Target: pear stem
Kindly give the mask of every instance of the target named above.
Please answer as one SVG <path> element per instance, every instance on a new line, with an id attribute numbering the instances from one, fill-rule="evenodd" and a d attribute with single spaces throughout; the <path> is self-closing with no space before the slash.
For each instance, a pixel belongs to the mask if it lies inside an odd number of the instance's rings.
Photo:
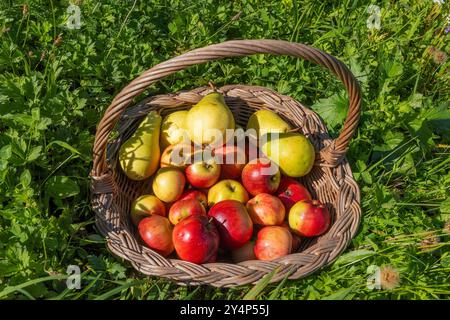
<path id="1" fill-rule="evenodd" d="M 301 128 L 299 127 L 295 128 L 294 128 L 290 130 L 287 130 L 286 133 L 288 133 L 297 132 L 301 130 Z"/>
<path id="2" fill-rule="evenodd" d="M 214 92 L 217 92 L 217 88 L 213 82 L 211 81 L 209 81 L 208 84 Z"/>

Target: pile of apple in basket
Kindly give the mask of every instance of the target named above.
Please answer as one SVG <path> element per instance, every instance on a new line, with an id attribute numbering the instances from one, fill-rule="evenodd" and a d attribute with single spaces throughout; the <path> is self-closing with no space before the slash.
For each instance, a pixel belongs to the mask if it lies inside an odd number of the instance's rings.
<path id="1" fill-rule="evenodd" d="M 326 207 L 317 200 L 313 200 L 309 191 L 295 179 L 306 175 L 312 168 L 315 158 L 314 148 L 308 138 L 292 129 L 290 125 L 274 112 L 269 110 L 257 110 L 249 119 L 245 129 L 236 126 L 234 117 L 221 94 L 215 91 L 207 95 L 189 110 L 175 111 L 162 118 L 156 111 L 150 111 L 131 137 L 120 146 L 119 161 L 124 173 L 132 180 L 148 180 L 152 185 L 153 194 L 142 195 L 133 202 L 130 215 L 143 244 L 166 257 L 172 255 L 184 260 L 199 264 L 213 262 L 230 254 L 234 262 L 258 259 L 270 261 L 291 253 L 297 250 L 303 237 L 313 237 L 324 233 L 330 226 L 330 214 Z"/>

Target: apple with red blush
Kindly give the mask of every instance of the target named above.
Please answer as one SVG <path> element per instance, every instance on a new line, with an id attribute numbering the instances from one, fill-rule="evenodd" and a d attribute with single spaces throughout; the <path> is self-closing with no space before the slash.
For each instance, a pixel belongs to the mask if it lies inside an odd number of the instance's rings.
<path id="1" fill-rule="evenodd" d="M 267 261 L 271 261 L 282 257 L 287 255 L 291 253 L 292 249 L 292 235 L 289 230 L 281 226 L 267 226 L 258 231 L 257 237 L 254 248 L 254 252 L 257 259 Z"/>
<path id="2" fill-rule="evenodd" d="M 291 209 L 294 204 L 300 201 L 307 200 L 312 200 L 311 194 L 305 186 L 296 180 L 292 178 L 288 177 L 282 177 L 276 194 L 281 201 L 284 205 L 287 212 Z"/>
<path id="3" fill-rule="evenodd" d="M 200 202 L 195 199 L 187 199 L 185 200 L 179 200 L 172 204 L 170 208 L 168 217 L 171 223 L 175 225 L 181 221 L 181 220 L 186 218 L 190 216 L 199 215 L 206 215 L 206 211 L 204 207 Z"/>
<path id="4" fill-rule="evenodd" d="M 174 250 L 174 247 L 172 239 L 172 227 L 168 219 L 165 217 L 157 215 L 152 215 L 141 220 L 138 225 L 138 232 L 145 245 L 166 257 Z"/>
<path id="5" fill-rule="evenodd" d="M 199 264 L 216 261 L 220 238 L 218 231 L 211 219 L 204 215 L 195 215 L 185 218 L 176 224 L 173 230 L 172 238 L 176 253 L 180 259 L 194 263 Z"/>
<path id="6" fill-rule="evenodd" d="M 193 187 L 202 188 L 208 188 L 215 184 L 219 180 L 220 176 L 221 169 L 220 165 L 215 162 L 214 157 L 209 159 L 196 161 L 186 167 L 185 172 L 186 177 L 188 181 Z"/>
<path id="7" fill-rule="evenodd" d="M 211 207 L 208 213 L 208 216 L 213 218 L 214 223 L 218 230 L 220 235 L 220 246 L 226 250 L 233 250 L 241 247 L 250 240 L 253 232 L 253 223 L 248 213 L 244 204 L 236 200 L 225 200 L 217 203 Z"/>
<path id="8" fill-rule="evenodd" d="M 327 231 L 331 223 L 331 216 L 327 207 L 317 200 L 305 200 L 296 203 L 289 211 L 288 219 L 291 230 L 300 236 L 309 237 L 319 236 Z"/>
<path id="9" fill-rule="evenodd" d="M 281 175 L 278 166 L 272 162 L 268 159 L 262 158 L 258 158 L 253 160 L 246 164 L 243 170 L 241 175 L 242 183 L 246 189 L 251 195 L 255 196 L 260 193 L 265 193 L 272 194 L 276 192 L 278 188 L 280 183 Z"/>
<path id="10" fill-rule="evenodd" d="M 248 201 L 246 205 L 247 210 L 254 224 L 262 225 L 266 226 L 273 225 L 281 225 L 285 218 L 285 209 L 283 204 L 280 199 L 275 196 L 265 193 L 260 193 L 253 198 Z"/>
<path id="11" fill-rule="evenodd" d="M 182 194 L 178 200 L 186 200 L 193 199 L 198 201 L 203 205 L 206 210 L 207 206 L 207 197 L 205 193 L 199 190 L 193 189 L 188 189 Z"/>
<path id="12" fill-rule="evenodd" d="M 246 154 L 244 150 L 235 145 L 230 145 L 226 144 L 214 150 L 214 156 L 217 162 L 221 164 L 221 179 L 233 179 L 235 180 L 240 178 L 243 169 L 246 163 Z"/>

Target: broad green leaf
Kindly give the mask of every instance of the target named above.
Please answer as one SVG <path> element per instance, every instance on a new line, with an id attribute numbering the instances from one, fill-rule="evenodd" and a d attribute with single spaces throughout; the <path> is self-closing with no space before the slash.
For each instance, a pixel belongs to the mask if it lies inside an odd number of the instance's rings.
<path id="1" fill-rule="evenodd" d="M 382 151 L 382 152 L 386 151 L 390 151 L 394 149 L 401 144 L 401 143 L 404 139 L 404 137 L 403 133 L 389 130 L 383 137 L 383 142 L 385 142 L 381 145 L 378 145 L 373 148 L 374 151 Z"/>
<path id="2" fill-rule="evenodd" d="M 398 169 L 398 172 L 402 173 L 406 173 L 406 172 L 411 170 L 415 171 L 415 166 L 414 168 L 415 162 L 414 164 L 414 159 L 411 153 L 408 153 L 402 158 L 398 161 L 400 165 Z"/>
<path id="3" fill-rule="evenodd" d="M 45 190 L 49 196 L 58 199 L 63 199 L 69 197 L 75 196 L 80 192 L 79 187 L 73 180 L 68 177 L 64 176 L 54 176 L 49 179 L 45 185 Z"/>
<path id="4" fill-rule="evenodd" d="M 385 73 L 386 73 L 387 77 L 392 78 L 399 76 L 403 73 L 403 65 L 400 63 L 396 61 L 386 61 L 383 65 Z"/>
<path id="5" fill-rule="evenodd" d="M 20 266 L 19 265 L 15 263 L 11 263 L 6 260 L 0 260 L 0 277 L 6 277 L 10 276 L 14 274 L 20 270 Z"/>
<path id="6" fill-rule="evenodd" d="M 404 139 L 404 135 L 400 132 L 398 132 L 388 131 L 384 137 L 385 143 L 389 148 L 391 150 L 398 146 L 403 140 Z"/>
<path id="7" fill-rule="evenodd" d="M 366 184 L 370 184 L 369 185 L 373 183 L 372 178 L 372 177 L 369 172 L 365 171 L 361 173 L 361 176 Z"/>
<path id="8" fill-rule="evenodd" d="M 106 266 L 103 260 L 98 257 L 95 255 L 90 255 L 88 258 L 89 263 L 93 268 L 94 270 L 98 271 L 102 271 L 106 270 Z"/>
<path id="9" fill-rule="evenodd" d="M 107 271 L 111 274 L 115 275 L 117 279 L 122 279 L 126 278 L 126 268 L 122 265 L 120 263 L 114 262 L 108 266 Z"/>
<path id="10" fill-rule="evenodd" d="M 12 149 L 11 145 L 4 145 L 0 150 L 0 159 L 7 160 L 11 157 L 12 153 Z"/>
<path id="11" fill-rule="evenodd" d="M 37 159 L 41 155 L 42 147 L 43 146 L 34 146 L 30 151 L 27 156 L 27 161 L 30 162 L 31 162 Z"/>
<path id="12" fill-rule="evenodd" d="M 1 115 L 0 119 L 11 120 L 16 123 L 21 124 L 28 127 L 32 126 L 32 125 L 34 121 L 32 117 L 32 116 L 25 114 L 7 114 L 2 116 Z"/>
<path id="13" fill-rule="evenodd" d="M 288 81 L 282 79 L 278 81 L 277 86 L 277 92 L 281 93 L 282 94 L 287 94 L 289 93 L 291 89 Z"/>
<path id="14" fill-rule="evenodd" d="M 20 181 L 23 187 L 28 187 L 30 185 L 32 177 L 31 179 L 31 176 L 30 171 L 27 169 L 25 169 L 20 176 Z"/>
<path id="15" fill-rule="evenodd" d="M 340 124 L 343 124 L 347 113 L 348 107 L 349 102 L 347 97 L 345 97 L 341 94 L 335 94 L 329 98 L 321 99 L 310 107 L 319 114 L 323 118 L 327 125 L 333 128 Z"/>

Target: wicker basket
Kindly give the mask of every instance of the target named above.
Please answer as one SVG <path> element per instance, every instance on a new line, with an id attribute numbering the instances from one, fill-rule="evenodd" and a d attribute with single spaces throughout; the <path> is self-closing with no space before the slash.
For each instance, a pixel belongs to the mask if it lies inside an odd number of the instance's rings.
<path id="1" fill-rule="evenodd" d="M 92 203 L 98 229 L 107 239 L 107 245 L 114 254 L 130 262 L 135 269 L 147 275 L 169 278 L 180 284 L 191 285 L 208 284 L 219 287 L 226 287 L 254 283 L 277 268 L 271 282 L 279 281 L 286 277 L 293 279 L 304 277 L 331 263 L 346 247 L 356 232 L 360 222 L 360 191 L 345 157 L 349 142 L 358 124 L 361 99 L 359 87 L 354 77 L 344 64 L 330 55 L 302 44 L 273 40 L 240 40 L 221 43 L 194 50 L 159 64 L 148 70 L 130 83 L 116 96 L 106 111 L 98 126 L 93 150 L 92 191 Z M 122 172 L 117 160 L 118 148 L 134 131 L 143 117 L 151 110 L 158 109 L 163 115 L 178 109 L 187 109 L 212 90 L 207 87 L 175 93 L 150 97 L 131 108 L 127 108 L 135 97 L 150 85 L 167 76 L 190 66 L 228 57 L 238 57 L 261 53 L 299 57 L 327 68 L 342 81 L 349 95 L 349 111 L 342 131 L 337 139 L 332 140 L 319 116 L 293 99 L 263 87 L 240 85 L 228 85 L 220 89 L 238 124 L 245 127 L 248 118 L 256 109 L 270 109 L 276 112 L 310 139 L 315 146 L 317 160 L 312 171 L 301 179 L 315 197 L 328 206 L 333 216 L 332 226 L 324 235 L 304 241 L 297 252 L 270 262 L 255 260 L 234 264 L 227 261 L 199 265 L 177 259 L 165 258 L 140 243 L 129 217 L 130 204 L 140 195 L 150 191 L 150 181 L 137 182 L 129 180 Z M 116 137 L 111 139 L 113 129 Z"/>

